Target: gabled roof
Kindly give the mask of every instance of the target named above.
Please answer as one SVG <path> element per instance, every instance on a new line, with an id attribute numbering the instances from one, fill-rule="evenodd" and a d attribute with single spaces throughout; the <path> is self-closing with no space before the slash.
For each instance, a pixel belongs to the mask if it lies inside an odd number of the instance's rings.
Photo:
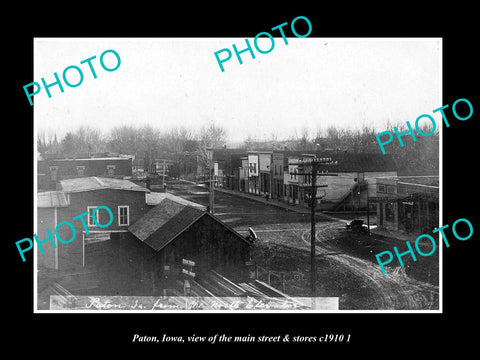
<path id="1" fill-rule="evenodd" d="M 212 215 L 207 212 L 191 206 L 187 205 L 177 198 L 173 196 L 172 198 L 165 198 L 156 206 L 149 211 L 132 225 L 128 229 L 132 234 L 155 250 L 159 251 L 185 231 L 198 220 L 204 216 L 209 216 L 226 228 L 239 238 L 251 245 L 251 243 L 231 228 Z"/>
<path id="2" fill-rule="evenodd" d="M 67 198 L 64 192 L 60 191 L 49 191 L 45 192 L 41 192 L 37 193 L 37 208 L 47 208 L 64 207 L 68 207 L 69 205 Z"/>
<path id="3" fill-rule="evenodd" d="M 184 205 L 170 199 L 165 198 L 156 206 L 149 211 L 141 218 L 127 229 L 139 239 L 158 251 L 187 228 L 191 224 L 202 216 L 204 212 L 189 206 Z M 153 238 L 150 236 L 158 231 L 158 235 Z"/>
<path id="4" fill-rule="evenodd" d="M 70 179 L 60 180 L 60 184 L 63 191 L 67 193 L 89 191 L 93 190 L 106 189 L 113 189 L 133 191 L 149 192 L 151 191 L 134 183 L 130 181 L 122 179 L 109 178 L 99 177 L 81 177 Z"/>

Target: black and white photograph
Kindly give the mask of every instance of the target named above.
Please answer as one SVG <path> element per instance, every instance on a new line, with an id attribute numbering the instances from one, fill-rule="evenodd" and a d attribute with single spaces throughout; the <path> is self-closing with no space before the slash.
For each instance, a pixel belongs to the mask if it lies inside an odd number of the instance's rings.
<path id="1" fill-rule="evenodd" d="M 441 208 L 439 154 L 441 113 L 414 120 L 442 105 L 442 38 L 331 38 L 269 37 L 265 35 L 254 42 L 239 38 L 162 39 L 157 38 L 35 39 L 34 79 L 41 79 L 34 110 L 36 133 L 37 232 L 39 239 L 47 239 L 36 249 L 37 310 L 142 311 L 441 311 L 440 258 L 429 240 L 416 243 L 423 257 L 413 252 L 387 261 L 394 247 L 406 252 L 405 241 L 438 228 Z M 217 50 L 237 55 L 222 64 L 214 54 Z M 390 142 L 376 134 L 384 132 L 396 138 Z M 419 129 L 409 133 L 406 122 Z M 273 47 L 267 55 L 257 51 Z M 60 80 L 54 84 L 56 71 Z"/>

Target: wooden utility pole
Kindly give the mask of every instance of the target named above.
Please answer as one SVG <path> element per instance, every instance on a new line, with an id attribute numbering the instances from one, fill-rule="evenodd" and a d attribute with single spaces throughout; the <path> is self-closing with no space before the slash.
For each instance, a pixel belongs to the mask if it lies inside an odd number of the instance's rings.
<path id="1" fill-rule="evenodd" d="M 369 201 L 368 184 L 367 187 L 367 219 L 368 235 L 370 235 L 371 234 L 370 229 L 370 205 Z"/>
<path id="2" fill-rule="evenodd" d="M 210 167 L 209 172 L 210 172 L 209 187 L 210 191 L 209 196 L 209 211 L 213 216 L 214 212 L 214 168 L 212 167 Z"/>
<path id="3" fill-rule="evenodd" d="M 315 217 L 315 211 L 317 199 L 316 194 L 316 180 L 318 168 L 316 162 L 312 163 L 311 182 L 311 192 L 310 197 L 311 205 L 311 288 L 312 298 L 316 298 L 316 264 L 315 257 L 316 253 L 315 248 L 316 228 Z"/>
<path id="4" fill-rule="evenodd" d="M 166 185 L 165 184 L 165 175 L 166 161 L 167 160 L 163 159 L 163 169 L 162 174 L 163 172 L 162 179 L 162 186 Z"/>
<path id="5" fill-rule="evenodd" d="M 208 148 L 207 146 L 206 150 L 207 158 L 207 164 L 209 171 L 209 205 L 208 209 L 210 214 L 214 215 L 214 179 L 215 175 L 214 172 L 215 170 L 213 158 L 213 148 Z"/>
<path id="6" fill-rule="evenodd" d="M 315 211 L 317 200 L 323 198 L 323 196 L 317 197 L 317 188 L 322 187 L 329 187 L 325 184 L 316 185 L 317 176 L 338 176 L 338 174 L 328 173 L 319 173 L 319 165 L 328 165 L 332 164 L 332 158 L 323 158 L 319 159 L 315 156 L 311 161 L 296 163 L 301 171 L 293 174 L 306 176 L 310 176 L 311 180 L 311 185 L 309 199 L 309 203 L 311 211 L 311 239 L 310 246 L 311 252 L 310 256 L 311 282 L 311 297 L 316 298 L 316 263 L 315 259 L 316 253 L 315 246 L 316 234 Z M 311 172 L 305 172 L 305 167 L 311 168 Z"/>

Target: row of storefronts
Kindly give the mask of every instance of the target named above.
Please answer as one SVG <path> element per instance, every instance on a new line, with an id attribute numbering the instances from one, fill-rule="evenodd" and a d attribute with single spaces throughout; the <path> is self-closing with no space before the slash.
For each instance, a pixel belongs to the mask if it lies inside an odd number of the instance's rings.
<path id="1" fill-rule="evenodd" d="M 219 187 L 266 197 L 274 201 L 281 201 L 291 204 L 308 207 L 311 194 L 311 177 L 306 175 L 305 165 L 313 159 L 324 160 L 325 164 L 320 167 L 316 182 L 320 187 L 316 191 L 318 210 L 344 211 L 370 210 L 377 213 L 377 226 L 388 229 L 408 233 L 419 233 L 423 231 L 430 231 L 439 225 L 439 176 L 398 176 L 395 163 L 389 155 L 375 154 L 363 154 L 343 152 L 321 152 L 307 153 L 300 151 L 246 151 L 239 149 L 214 149 L 212 155 L 214 167 L 215 185 Z"/>
<path id="2" fill-rule="evenodd" d="M 369 200 L 377 204 L 377 222 L 378 226 L 386 229 L 408 233 L 429 233 L 435 228 L 439 226 L 439 176 L 405 176 L 401 177 L 383 177 L 377 179 L 377 196 Z"/>
<path id="3" fill-rule="evenodd" d="M 379 154 L 359 154 L 340 152 L 320 152 L 306 153 L 302 151 L 243 151 L 232 149 L 214 149 L 212 156 L 215 181 L 216 186 L 237 191 L 246 192 L 276 200 L 308 207 L 311 195 L 311 176 L 305 175 L 305 166 L 314 159 L 322 162 L 316 180 L 316 184 L 323 187 L 317 189 L 315 195 L 318 199 L 318 205 L 320 209 L 331 210 L 341 206 L 351 209 L 366 208 L 367 196 L 375 196 L 376 189 L 375 182 L 378 176 L 397 176 L 395 164 L 390 157 Z"/>

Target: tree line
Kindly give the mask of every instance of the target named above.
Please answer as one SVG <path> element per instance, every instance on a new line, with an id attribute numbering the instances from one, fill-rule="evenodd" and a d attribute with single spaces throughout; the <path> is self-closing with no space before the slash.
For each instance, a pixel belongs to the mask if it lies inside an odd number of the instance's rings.
<path id="1" fill-rule="evenodd" d="M 151 165 L 155 160 L 166 156 L 176 162 L 172 170 L 179 175 L 186 174 L 193 171 L 196 165 L 191 162 L 200 161 L 202 166 L 207 164 L 207 147 L 220 148 L 226 146 L 227 130 L 213 122 L 195 131 L 182 126 L 162 130 L 149 125 L 138 126 L 126 125 L 117 126 L 103 134 L 95 127 L 83 126 L 68 132 L 58 141 L 56 134 L 37 133 L 37 150 L 41 155 L 52 154 L 60 154 L 71 157 L 81 154 L 101 153 L 105 152 L 132 155 L 143 160 L 145 166 Z M 348 129 L 330 126 L 313 134 L 304 128 L 285 139 L 279 139 L 275 136 L 268 140 L 247 138 L 239 147 L 248 150 L 299 150 L 312 151 L 319 150 L 323 151 L 382 154 L 375 136 L 378 132 L 372 127 L 365 126 L 360 129 Z M 439 133 L 437 131 L 429 137 L 417 136 L 417 141 L 413 141 L 412 136 L 402 136 L 404 144 L 402 148 L 394 135 L 394 141 L 386 146 L 386 150 L 394 159 L 401 175 L 438 174 L 439 164 Z M 394 124 L 387 124 L 385 129 L 394 133 Z M 397 126 L 399 132 L 407 131 L 405 126 Z M 422 129 L 426 134 L 430 129 Z"/>
<path id="2" fill-rule="evenodd" d="M 50 154 L 58 154 L 68 157 L 76 157 L 83 155 L 97 153 L 115 153 L 135 156 L 136 159 L 142 159 L 145 167 L 151 167 L 155 160 L 161 158 L 166 158 L 175 162 L 170 172 L 175 172 L 177 176 L 197 170 L 192 162 L 200 161 L 206 164 L 207 160 L 206 147 L 221 147 L 225 145 L 226 132 L 224 128 L 212 123 L 195 132 L 185 127 L 179 126 L 164 130 L 148 125 L 139 126 L 123 125 L 114 127 L 103 135 L 99 129 L 88 126 L 81 126 L 74 130 L 68 132 L 59 140 L 56 134 L 47 134 L 44 130 L 37 133 L 37 151 L 42 157 L 46 157 Z"/>

